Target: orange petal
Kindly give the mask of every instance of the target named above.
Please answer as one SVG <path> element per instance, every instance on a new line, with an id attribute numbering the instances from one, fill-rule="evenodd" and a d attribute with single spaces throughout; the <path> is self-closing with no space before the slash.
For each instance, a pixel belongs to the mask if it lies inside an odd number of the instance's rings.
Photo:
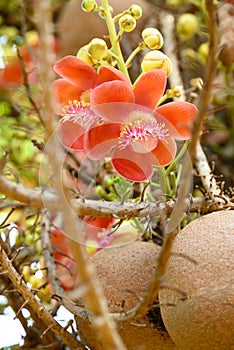
<path id="1" fill-rule="evenodd" d="M 86 63 L 78 58 L 74 56 L 68 55 L 58 60 L 54 65 L 54 69 L 57 74 L 64 78 L 72 84 L 77 86 L 84 91 L 94 87 L 96 84 L 98 77 L 97 73 L 94 68 L 90 66 Z"/>
<path id="2" fill-rule="evenodd" d="M 80 98 L 80 94 L 84 91 L 73 85 L 64 79 L 62 78 L 63 79 L 58 79 L 53 82 L 53 86 L 55 93 L 56 98 L 58 103 L 63 104 L 63 105 L 67 103 L 68 103 L 69 100 L 73 101 L 74 100 L 79 100 Z"/>
<path id="3" fill-rule="evenodd" d="M 158 143 L 157 147 L 155 149 L 151 151 L 151 155 L 153 156 L 151 160 L 153 165 L 158 166 L 165 166 L 171 163 L 175 157 L 177 149 L 176 143 L 175 142 L 173 138 L 169 137 L 168 137 L 163 141 L 159 140 Z"/>
<path id="4" fill-rule="evenodd" d="M 113 67 L 112 67 L 103 66 L 98 69 L 98 83 L 97 85 L 101 84 L 105 82 L 116 80 L 124 81 L 128 83 L 129 83 L 129 81 L 125 74 Z"/>
<path id="5" fill-rule="evenodd" d="M 107 82 L 100 85 L 93 90 L 90 97 L 91 106 L 96 105 L 114 102 L 119 102 L 134 103 L 134 95 L 130 85 L 125 82 L 119 81 L 114 81 L 110 82 Z"/>
<path id="6" fill-rule="evenodd" d="M 151 71 L 146 73 L 142 75 L 136 83 L 134 89 L 135 99 L 135 103 L 138 104 L 145 106 L 149 108 L 154 109 L 157 105 L 161 97 L 162 97 L 166 87 L 166 73 L 160 70 L 153 70 Z"/>
<path id="7" fill-rule="evenodd" d="M 157 108 L 155 111 L 162 116 L 167 120 L 167 127 L 169 128 L 169 132 L 174 138 L 179 139 L 189 139 L 191 136 L 192 121 L 195 117 L 197 113 L 197 109 L 196 106 L 190 103 L 181 101 L 174 102 L 168 103 Z"/>
<path id="8" fill-rule="evenodd" d="M 88 130 L 85 135 L 85 139 L 84 143 L 85 147 L 86 155 L 90 158 L 94 160 L 98 160 L 105 156 L 111 148 L 117 144 L 117 140 L 119 136 L 121 123 L 111 123 L 109 124 L 105 124 L 94 127 Z"/>
<path id="9" fill-rule="evenodd" d="M 112 164 L 116 171 L 122 176 L 128 180 L 136 182 L 146 181 L 151 177 L 153 173 L 153 169 L 150 160 L 150 156 L 145 154 L 141 154 L 136 152 L 132 152 L 129 148 L 122 149 L 116 148 L 112 155 Z"/>

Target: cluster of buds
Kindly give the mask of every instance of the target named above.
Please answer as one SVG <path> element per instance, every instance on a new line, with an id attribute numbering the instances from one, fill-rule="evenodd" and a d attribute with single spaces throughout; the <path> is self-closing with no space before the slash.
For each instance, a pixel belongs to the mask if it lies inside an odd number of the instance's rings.
<path id="1" fill-rule="evenodd" d="M 123 13 L 117 16 L 116 15 L 116 20 L 118 20 L 118 24 L 120 29 L 120 34 L 124 33 L 125 32 L 130 32 L 134 30 L 136 26 L 136 21 L 142 17 L 142 8 L 138 5 L 134 4 L 130 6 L 130 8 Z"/>
<path id="2" fill-rule="evenodd" d="M 108 49 L 106 42 L 102 39 L 98 38 L 95 38 L 90 41 L 90 43 L 80 48 L 77 53 L 77 57 L 79 58 L 90 65 L 95 67 L 107 65 L 110 66 L 115 66 L 117 62 L 117 60 L 114 54 L 109 50 Z"/>
<path id="3" fill-rule="evenodd" d="M 177 86 L 172 86 L 172 88 L 167 90 L 166 89 L 166 94 L 168 98 L 172 98 L 176 97 L 177 98 L 181 97 L 183 90 L 183 86 L 179 85 L 175 85 Z"/>

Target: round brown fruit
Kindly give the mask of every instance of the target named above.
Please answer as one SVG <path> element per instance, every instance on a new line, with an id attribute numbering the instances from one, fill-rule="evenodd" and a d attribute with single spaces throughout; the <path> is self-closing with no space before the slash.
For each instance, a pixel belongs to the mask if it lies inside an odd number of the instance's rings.
<path id="1" fill-rule="evenodd" d="M 161 306 L 161 312 L 163 321 L 170 335 L 179 350 L 227 350 L 234 349 L 234 342 L 233 333 L 234 325 L 233 321 L 234 317 L 233 300 L 234 300 L 233 275 L 233 259 L 234 211 L 221 211 L 206 215 L 194 221 L 181 230 L 176 239 L 173 249 L 174 254 L 171 257 L 165 278 L 165 284 L 172 289 L 161 289 L 159 293 L 159 298 L 160 304 L 172 303 L 176 306 Z M 187 293 L 187 299 L 183 300 L 182 295 L 175 288 Z M 194 259 L 194 263 L 190 258 Z"/>
<path id="2" fill-rule="evenodd" d="M 156 267 L 157 259 L 160 249 L 156 244 L 143 242 L 134 242 L 123 246 L 106 249 L 99 252 L 90 259 L 95 269 L 97 278 L 101 285 L 105 296 L 108 302 L 109 310 L 112 313 L 126 312 L 136 305 L 139 301 L 146 293 L 152 278 L 152 275 Z M 161 321 L 160 314 L 152 310 L 144 318 L 135 322 L 130 320 L 123 323 L 117 323 L 117 329 L 128 350 L 174 350 L 175 346 L 165 329 Z M 91 324 L 84 320 L 80 320 L 78 326 L 82 340 L 93 350 L 102 350 L 103 347 L 95 336 L 93 328 Z M 157 318 L 152 316 L 157 314 Z"/>

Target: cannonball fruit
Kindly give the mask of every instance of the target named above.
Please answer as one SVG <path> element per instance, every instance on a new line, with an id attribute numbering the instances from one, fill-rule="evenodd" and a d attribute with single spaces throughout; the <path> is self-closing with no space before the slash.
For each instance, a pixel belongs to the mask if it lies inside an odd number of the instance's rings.
<path id="1" fill-rule="evenodd" d="M 234 211 L 228 210 L 226 211 L 214 212 L 198 219 L 187 225 L 178 235 L 175 242 L 164 282 L 168 288 L 159 290 L 159 300 L 161 305 L 161 315 L 168 332 L 175 343 L 178 350 L 229 350 L 234 349 L 234 339 L 233 335 L 234 323 L 234 309 L 233 305 L 234 297 L 234 274 L 233 265 L 234 251 L 233 247 L 234 229 Z M 187 293 L 187 297 L 185 300 L 179 291 Z M 165 306 L 173 304 L 175 306 Z"/>
<path id="2" fill-rule="evenodd" d="M 145 294 L 150 283 L 155 268 L 157 263 L 157 258 L 160 248 L 157 244 L 142 242 L 134 242 L 123 246 L 104 249 L 91 257 L 91 262 L 95 269 L 97 278 L 101 284 L 103 291 L 108 302 L 110 313 L 117 313 L 127 311 L 136 305 Z M 157 324 L 158 320 L 154 320 L 146 315 L 143 319 L 134 322 L 130 320 L 116 325 L 120 335 L 128 350 L 170 350 L 175 349 L 175 345 L 170 338 L 164 327 L 160 328 Z M 102 346 L 96 338 L 91 324 L 84 320 L 79 320 L 78 326 L 82 340 L 86 344 L 93 350 L 103 350 Z"/>

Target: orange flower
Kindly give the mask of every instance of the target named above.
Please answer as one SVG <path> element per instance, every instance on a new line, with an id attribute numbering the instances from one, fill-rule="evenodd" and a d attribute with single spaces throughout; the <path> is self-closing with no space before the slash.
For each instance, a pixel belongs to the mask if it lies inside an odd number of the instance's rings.
<path id="1" fill-rule="evenodd" d="M 153 70 L 139 77 L 133 89 L 132 89 L 129 83 L 119 81 L 107 82 L 100 85 L 93 90 L 90 97 L 91 109 L 94 114 L 103 120 L 101 125 L 95 124 L 86 131 L 85 136 L 85 150 L 88 157 L 94 160 L 99 160 L 104 156 L 111 152 L 111 157 L 112 165 L 119 174 L 129 180 L 138 182 L 147 180 L 153 175 L 153 166 L 166 166 L 172 162 L 176 154 L 177 147 L 174 139 L 180 139 L 184 140 L 190 138 L 191 123 L 197 112 L 197 108 L 191 103 L 178 101 L 165 104 L 157 107 L 166 87 L 166 74 L 160 70 Z"/>
<path id="2" fill-rule="evenodd" d="M 62 105 L 63 109 L 58 113 L 65 117 L 61 121 L 59 128 L 60 137 L 65 146 L 81 150 L 83 147 L 83 141 L 82 136 L 86 128 L 95 121 L 98 125 L 100 118 L 95 119 L 95 115 L 90 109 L 90 94 L 95 87 L 105 82 L 116 80 L 128 82 L 127 78 L 123 73 L 112 67 L 108 66 L 100 67 L 97 71 L 85 62 L 74 56 L 69 55 L 60 59 L 55 63 L 54 68 L 55 72 L 63 78 L 57 79 L 54 83 L 54 88 L 58 103 Z"/>

